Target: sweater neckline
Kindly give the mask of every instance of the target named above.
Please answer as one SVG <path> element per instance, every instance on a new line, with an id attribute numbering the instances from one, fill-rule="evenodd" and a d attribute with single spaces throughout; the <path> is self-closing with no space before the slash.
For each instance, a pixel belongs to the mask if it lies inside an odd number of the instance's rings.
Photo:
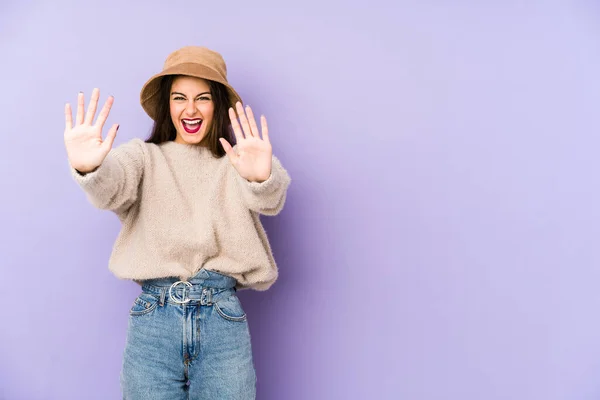
<path id="1" fill-rule="evenodd" d="M 208 147 L 197 145 L 196 144 L 180 143 L 173 141 L 169 141 L 161 143 L 161 147 L 170 151 L 175 151 L 182 152 L 186 154 L 209 156 L 213 157 L 212 153 Z"/>

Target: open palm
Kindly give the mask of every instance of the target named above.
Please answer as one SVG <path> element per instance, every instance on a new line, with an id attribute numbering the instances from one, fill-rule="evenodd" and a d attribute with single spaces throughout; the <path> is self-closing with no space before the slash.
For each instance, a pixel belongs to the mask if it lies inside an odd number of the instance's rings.
<path id="1" fill-rule="evenodd" d="M 233 108 L 229 108 L 229 114 L 236 139 L 237 145 L 237 154 L 226 140 L 222 138 L 220 140 L 231 162 L 240 175 L 248 181 L 257 182 L 262 182 L 268 179 L 271 173 L 272 161 L 272 147 L 269 138 L 267 123 L 265 116 L 261 116 L 262 139 L 252 111 L 248 105 L 245 111 L 240 102 L 236 103 L 237 115 Z M 238 115 L 241 125 L 238 121 Z"/>
<path id="2" fill-rule="evenodd" d="M 102 130 L 108 116 L 114 100 L 112 96 L 107 99 L 95 123 L 94 119 L 97 108 L 99 97 L 99 89 L 94 89 L 92 93 L 90 104 L 86 114 L 84 108 L 84 95 L 80 92 L 78 96 L 78 104 L 75 125 L 73 123 L 71 106 L 68 102 L 65 107 L 65 120 L 66 124 L 64 134 L 64 141 L 69 161 L 72 167 L 81 172 L 86 173 L 92 171 L 101 164 L 111 149 L 118 129 L 118 124 L 113 125 L 109 131 L 105 140 L 102 137 Z"/>

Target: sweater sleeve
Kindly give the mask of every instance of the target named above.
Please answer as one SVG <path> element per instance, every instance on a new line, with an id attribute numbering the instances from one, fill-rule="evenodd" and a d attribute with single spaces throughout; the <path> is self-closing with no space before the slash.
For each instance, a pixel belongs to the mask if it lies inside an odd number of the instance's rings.
<path id="1" fill-rule="evenodd" d="M 241 186 L 241 190 L 244 201 L 249 209 L 258 213 L 271 216 L 277 215 L 283 208 L 285 201 L 287 192 L 291 179 L 288 173 L 283 167 L 278 159 L 273 154 L 271 174 L 267 180 L 261 183 L 249 181 L 237 174 L 237 179 Z"/>
<path id="2" fill-rule="evenodd" d="M 91 204 L 100 209 L 110 210 L 120 213 L 126 211 L 137 199 L 139 186 L 143 177 L 144 167 L 144 142 L 139 139 L 134 139 L 111 150 L 102 163 L 95 171 L 82 175 L 70 165 L 71 175 L 84 191 Z"/>

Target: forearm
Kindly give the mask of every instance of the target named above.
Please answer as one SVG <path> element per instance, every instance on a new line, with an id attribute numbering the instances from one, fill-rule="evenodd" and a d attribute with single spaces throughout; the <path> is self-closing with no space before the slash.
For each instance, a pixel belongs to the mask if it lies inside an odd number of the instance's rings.
<path id="1" fill-rule="evenodd" d="M 97 208 L 111 210 L 117 210 L 127 208 L 136 201 L 139 184 L 143 173 L 143 165 L 140 150 L 130 143 L 111 151 L 104 160 L 101 165 L 89 172 L 80 172 L 71 166 L 71 174 L 85 192 L 90 202 Z"/>
<path id="2" fill-rule="evenodd" d="M 291 182 L 291 179 L 288 173 L 283 167 L 277 158 L 273 155 L 271 173 L 268 179 L 263 182 L 250 182 L 240 176 L 237 176 L 242 188 L 242 195 L 249 209 L 265 215 L 277 215 L 283 208 L 287 194 L 287 190 Z"/>

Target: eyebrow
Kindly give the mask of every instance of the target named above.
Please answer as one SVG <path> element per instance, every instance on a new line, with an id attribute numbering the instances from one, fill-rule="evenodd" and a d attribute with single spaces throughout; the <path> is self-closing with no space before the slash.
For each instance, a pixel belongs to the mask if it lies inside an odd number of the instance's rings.
<path id="1" fill-rule="evenodd" d="M 171 95 L 180 95 L 186 97 L 185 94 L 178 92 L 172 92 Z M 203 92 L 201 93 L 195 96 L 197 97 L 204 94 L 212 94 L 209 92 Z"/>

